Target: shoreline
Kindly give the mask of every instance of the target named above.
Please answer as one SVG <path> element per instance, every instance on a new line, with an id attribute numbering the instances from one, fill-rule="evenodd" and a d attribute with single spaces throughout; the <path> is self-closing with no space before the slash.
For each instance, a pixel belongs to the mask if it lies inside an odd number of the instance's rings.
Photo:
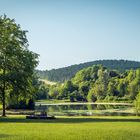
<path id="1" fill-rule="evenodd" d="M 103 102 L 99 103 L 87 102 L 88 103 L 84 102 L 83 103 L 81 102 L 78 103 L 78 102 L 73 103 L 75 102 L 63 103 L 51 103 L 41 102 L 37 102 L 34 104 L 38 106 L 39 105 L 55 105 L 53 106 L 58 105 L 126 105 L 133 106 L 133 104 L 131 103 L 107 103 Z"/>

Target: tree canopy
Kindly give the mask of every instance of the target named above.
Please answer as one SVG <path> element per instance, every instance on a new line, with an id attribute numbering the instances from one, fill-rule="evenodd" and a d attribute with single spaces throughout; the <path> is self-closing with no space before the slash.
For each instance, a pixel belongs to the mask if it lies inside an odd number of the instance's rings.
<path id="1" fill-rule="evenodd" d="M 83 69 L 76 73 L 76 75 L 70 80 L 63 83 L 65 84 L 58 84 L 50 88 L 52 89 L 48 92 L 50 98 L 57 99 L 68 99 L 72 101 L 88 101 L 92 102 L 96 101 L 103 100 L 108 102 L 113 101 L 117 102 L 118 101 L 128 102 L 129 101 L 133 102 L 140 91 L 140 69 L 132 70 L 128 70 L 122 73 L 116 70 L 109 69 L 100 65 L 97 65 Z"/>
<path id="2" fill-rule="evenodd" d="M 61 82 L 63 83 L 64 82 L 68 80 L 69 80 L 74 77 L 76 73 L 84 68 L 90 67 L 94 65 L 102 65 L 110 69 L 118 70 L 120 72 L 124 72 L 126 70 L 134 69 L 134 70 L 140 67 L 140 62 L 124 60 L 97 60 L 99 61 L 95 61 L 83 63 L 79 64 L 66 67 L 57 69 L 48 70 L 42 71 L 38 70 L 37 72 L 38 76 L 42 79 L 46 79 L 50 81 Z"/>
<path id="3" fill-rule="evenodd" d="M 17 100 L 20 96 L 20 95 L 25 96 L 29 96 L 32 91 L 34 90 L 32 80 L 34 76 L 34 70 L 38 63 L 38 54 L 34 53 L 28 49 L 29 44 L 26 35 L 27 31 L 21 29 L 20 25 L 15 23 L 15 21 L 16 20 L 8 18 L 5 14 L 4 16 L 0 16 L 0 95 L 3 106 L 3 116 L 5 116 L 5 102 L 8 97 L 16 96 Z"/>

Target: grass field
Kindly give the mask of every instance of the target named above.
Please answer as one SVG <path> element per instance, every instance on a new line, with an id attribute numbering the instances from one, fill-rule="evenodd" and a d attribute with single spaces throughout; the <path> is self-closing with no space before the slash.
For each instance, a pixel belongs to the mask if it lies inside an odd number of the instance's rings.
<path id="1" fill-rule="evenodd" d="M 0 139 L 3 140 L 139 140 L 140 138 L 140 118 L 136 117 L 78 117 L 70 118 L 68 117 L 58 118 L 55 120 L 26 120 L 24 116 L 18 117 L 20 116 L 15 116 L 17 117 L 8 117 L 4 118 L 0 117 Z"/>
<path id="2" fill-rule="evenodd" d="M 2 109 L 2 105 L 0 103 L 0 111 Z"/>

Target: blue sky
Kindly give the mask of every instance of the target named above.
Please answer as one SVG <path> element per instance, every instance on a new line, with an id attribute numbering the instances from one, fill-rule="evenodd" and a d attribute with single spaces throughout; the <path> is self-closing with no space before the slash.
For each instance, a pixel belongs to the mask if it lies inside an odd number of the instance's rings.
<path id="1" fill-rule="evenodd" d="M 23 29 L 30 31 L 27 35 L 30 45 L 29 49 L 39 54 L 40 54 L 40 63 L 37 69 L 49 69 L 62 67 L 74 64 L 102 59 L 124 59 L 140 61 L 140 0 L 0 0 L 0 14 L 3 15 L 4 13 L 11 18 L 15 18 L 16 22 L 20 24 Z"/>

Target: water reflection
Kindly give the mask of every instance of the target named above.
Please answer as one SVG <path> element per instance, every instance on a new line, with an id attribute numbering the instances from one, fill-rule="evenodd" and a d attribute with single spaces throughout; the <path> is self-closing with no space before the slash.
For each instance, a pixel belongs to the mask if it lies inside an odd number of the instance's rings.
<path id="1" fill-rule="evenodd" d="M 132 105 L 117 105 L 101 104 L 70 104 L 72 105 L 68 104 L 60 105 L 61 104 L 55 105 L 50 105 L 52 104 L 46 105 L 41 105 L 41 104 L 36 106 L 36 110 L 46 110 L 50 115 L 63 116 L 117 116 L 131 116 L 135 115 L 134 109 Z"/>

